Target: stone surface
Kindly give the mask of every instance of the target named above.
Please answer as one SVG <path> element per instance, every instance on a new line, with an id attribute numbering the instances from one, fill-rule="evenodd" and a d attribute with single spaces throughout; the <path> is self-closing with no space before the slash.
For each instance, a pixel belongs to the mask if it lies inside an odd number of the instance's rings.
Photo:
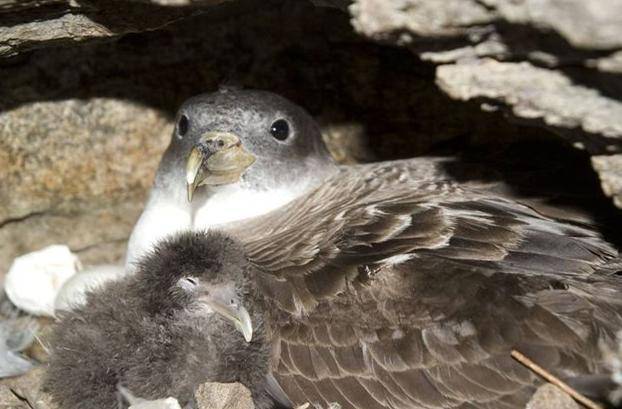
<path id="1" fill-rule="evenodd" d="M 351 164 L 370 161 L 374 159 L 374 155 L 369 148 L 364 128 L 358 123 L 351 123 L 347 124 L 334 124 L 322 127 L 322 136 L 331 154 L 336 161 L 343 164 Z"/>
<path id="2" fill-rule="evenodd" d="M 94 98 L 87 100 L 72 100 L 26 104 L 18 108 L 0 113 L 0 166 L 2 170 L 0 188 L 0 223 L 29 216 L 53 208 L 58 211 L 75 209 L 74 203 L 79 200 L 105 205 L 124 195 L 143 191 L 151 185 L 151 180 L 161 152 L 168 142 L 171 129 L 163 116 L 152 110 L 133 103 L 103 98 Z"/>
<path id="3" fill-rule="evenodd" d="M 423 60 L 438 64 L 436 83 L 453 98 L 461 100 L 475 100 L 484 109 L 498 109 L 502 106 L 512 119 L 528 125 L 549 129 L 575 146 L 597 155 L 622 151 L 621 131 L 622 69 L 622 3 L 605 0 L 453 0 L 440 3 L 432 0 L 406 0 L 395 2 L 385 2 L 378 0 L 357 0 L 349 8 L 354 29 L 362 35 L 381 42 L 406 46 Z"/>
<path id="4" fill-rule="evenodd" d="M 617 51 L 605 57 L 600 58 L 591 60 L 588 60 L 586 64 L 588 67 L 592 67 L 604 72 L 616 74 L 622 74 L 622 51 Z"/>
<path id="5" fill-rule="evenodd" d="M 483 99 L 501 103 L 509 107 L 514 115 L 521 118 L 542 120 L 545 125 L 557 128 L 580 128 L 587 137 L 581 141 L 590 152 L 599 153 L 615 150 L 622 150 L 622 102 L 603 96 L 595 90 L 573 84 L 571 80 L 559 72 L 536 67 L 527 62 L 517 63 L 501 62 L 491 59 L 483 59 L 439 66 L 437 70 L 437 84 L 453 98 L 462 100 Z M 591 138 L 587 135 L 597 135 Z"/>
<path id="6" fill-rule="evenodd" d="M 544 384 L 538 388 L 538 389 L 527 404 L 526 409 L 580 409 L 581 407 L 568 395 L 556 386 L 551 384 Z"/>
<path id="7" fill-rule="evenodd" d="M 0 385 L 0 409 L 26 409 L 28 408 L 27 404 L 18 398 L 11 390 L 8 386 L 4 385 Z"/>
<path id="8" fill-rule="evenodd" d="M 613 49 L 622 47 L 622 3 L 605 0 L 570 0 L 566 1 L 550 0 L 454 0 L 444 1 L 441 5 L 433 0 L 405 0 L 393 2 L 378 0 L 357 0 L 350 7 L 355 29 L 366 36 L 376 39 L 390 39 L 399 38 L 407 43 L 413 41 L 413 37 L 404 34 L 410 33 L 414 36 L 440 38 L 466 35 L 480 37 L 495 29 L 487 25 L 505 23 L 531 25 L 539 29 L 553 30 L 575 47 L 591 49 Z"/>
<path id="9" fill-rule="evenodd" d="M 410 0 L 395 2 L 387 2 L 383 0 L 359 0 L 350 6 L 350 11 L 353 16 L 352 23 L 355 29 L 364 35 L 376 39 L 387 39 L 399 33 L 409 32 L 422 37 L 429 36 L 436 37 L 453 36 L 466 33 L 469 26 L 488 23 L 495 17 L 486 6 L 475 0 L 445 0 L 441 8 L 437 2 L 428 0 Z M 401 37 L 402 41 L 409 41 L 408 37 Z"/>
<path id="10" fill-rule="evenodd" d="M 181 18 L 190 16 L 196 13 L 195 7 L 205 7 L 215 5 L 227 0 L 154 0 L 150 1 L 126 0 L 111 1 L 103 0 L 90 0 L 86 1 L 60 0 L 26 1 L 4 0 L 0 4 L 0 57 L 11 57 L 35 49 L 48 46 L 64 46 L 89 40 L 112 39 L 124 34 L 152 30 L 163 27 Z M 47 12 L 41 13 L 41 8 Z"/>
<path id="11" fill-rule="evenodd" d="M 244 385 L 237 383 L 205 383 L 199 387 L 195 393 L 195 397 L 198 404 L 198 409 L 254 409 L 254 405 L 251 396 L 250 392 Z"/>
<path id="12" fill-rule="evenodd" d="M 592 157 L 592 164 L 594 168 L 598 173 L 600 178 L 603 191 L 607 196 L 612 198 L 617 207 L 622 208 L 622 154 L 616 155 L 602 155 Z"/>
<path id="13" fill-rule="evenodd" d="M 7 27 L 0 27 L 0 56 L 10 56 L 16 53 L 17 50 L 27 50 L 33 48 L 46 42 L 57 44 L 67 41 L 81 41 L 101 37 L 106 37 L 114 35 L 112 31 L 82 15 L 65 14 L 57 18 L 46 20 L 45 25 L 40 22 L 30 22 Z"/>
<path id="14" fill-rule="evenodd" d="M 64 101 L 30 103 L 0 113 L 0 198 L 0 240 L 3 244 L 0 249 L 0 271 L 5 271 L 13 257 L 52 244 L 66 244 L 87 263 L 93 261 L 82 255 L 100 244 L 119 241 L 121 248 L 113 251 L 105 250 L 106 257 L 97 257 L 97 262 L 109 257 L 117 261 L 123 253 L 123 244 L 140 212 L 141 204 L 150 186 L 160 155 L 168 142 L 171 129 L 169 121 L 158 111 L 133 103 L 105 98 L 93 98 L 86 100 L 73 99 Z"/>
<path id="15" fill-rule="evenodd" d="M 554 30 L 568 40 L 575 47 L 599 49 L 609 49 L 622 47 L 622 3 L 608 0 L 518 0 L 484 0 L 483 3 L 494 10 L 495 14 L 513 23 L 532 24 L 542 28 Z"/>
<path id="16" fill-rule="evenodd" d="M 43 379 L 44 369 L 43 367 L 39 367 L 20 377 L 3 380 L 2 383 L 10 388 L 13 393 L 23 401 L 27 402 L 27 408 L 46 409 L 55 409 L 59 407 L 53 403 L 51 396 L 41 390 L 41 386 Z"/>
<path id="17" fill-rule="evenodd" d="M 39 367 L 20 377 L 0 380 L 0 409 L 26 408 L 47 409 L 54 409 L 58 408 L 47 393 L 41 390 L 41 385 L 45 367 Z M 195 398 L 198 404 L 198 409 L 255 409 L 249 389 L 238 383 L 225 384 L 221 383 L 205 383 L 199 387 L 195 393 Z M 175 409 L 180 407 L 176 399 L 171 397 L 163 399 L 148 401 L 143 399 L 132 397 L 133 402 L 129 409 Z"/>

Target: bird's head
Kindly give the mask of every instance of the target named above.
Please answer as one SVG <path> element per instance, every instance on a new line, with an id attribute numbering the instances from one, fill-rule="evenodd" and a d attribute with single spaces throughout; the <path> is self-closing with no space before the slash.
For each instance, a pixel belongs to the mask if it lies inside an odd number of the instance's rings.
<path id="1" fill-rule="evenodd" d="M 188 200 L 192 200 L 196 190 L 202 186 L 215 190 L 222 186 L 236 184 L 248 190 L 267 190 L 295 188 L 310 177 L 315 177 L 334 165 L 322 141 L 318 125 L 302 108 L 279 96 L 268 92 L 236 89 L 224 89 L 214 93 L 200 95 L 186 101 L 178 111 L 174 133 L 165 157 L 181 158 L 184 177 Z"/>
<path id="2" fill-rule="evenodd" d="M 253 327 L 250 315 L 244 304 L 250 302 L 250 286 L 249 275 L 252 267 L 240 243 L 225 234 L 214 232 L 185 232 L 166 239 L 157 244 L 154 249 L 139 262 L 135 278 L 136 288 L 145 303 L 145 309 L 154 314 L 162 314 L 181 319 L 188 318 L 193 321 L 218 319 L 232 325 L 250 342 L 253 334 Z"/>

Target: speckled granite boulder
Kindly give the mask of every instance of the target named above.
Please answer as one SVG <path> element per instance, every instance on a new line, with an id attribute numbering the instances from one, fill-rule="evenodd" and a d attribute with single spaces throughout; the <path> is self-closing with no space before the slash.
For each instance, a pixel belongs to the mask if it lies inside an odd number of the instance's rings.
<path id="1" fill-rule="evenodd" d="M 96 261 L 117 261 L 123 256 L 124 242 L 141 210 L 141 205 L 152 182 L 153 175 L 161 154 L 169 140 L 171 128 L 168 120 L 156 111 L 134 103 L 106 98 L 94 98 L 86 100 L 74 100 L 29 103 L 0 113 L 0 232 L 0 271 L 5 271 L 14 256 L 55 243 L 67 244 L 87 261 L 97 247 L 105 254 L 95 255 Z"/>

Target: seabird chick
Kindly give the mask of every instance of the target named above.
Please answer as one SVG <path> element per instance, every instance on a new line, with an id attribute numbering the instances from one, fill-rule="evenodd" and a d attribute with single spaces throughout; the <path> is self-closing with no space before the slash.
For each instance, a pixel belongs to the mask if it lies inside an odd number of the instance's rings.
<path id="1" fill-rule="evenodd" d="M 160 243 L 140 261 L 135 274 L 107 284 L 99 290 L 88 294 L 86 304 L 79 309 L 63 314 L 50 339 L 51 353 L 44 385 L 62 409 L 86 408 L 93 409 L 117 407 L 117 386 L 123 386 L 136 396 L 146 399 L 176 397 L 182 405 L 191 404 L 196 387 L 205 382 L 240 382 L 250 389 L 257 409 L 271 408 L 271 400 L 267 395 L 265 381 L 268 370 L 268 352 L 264 342 L 263 319 L 253 308 L 253 291 L 249 284 L 252 270 L 242 248 L 235 240 L 224 234 L 195 232 L 179 234 Z"/>

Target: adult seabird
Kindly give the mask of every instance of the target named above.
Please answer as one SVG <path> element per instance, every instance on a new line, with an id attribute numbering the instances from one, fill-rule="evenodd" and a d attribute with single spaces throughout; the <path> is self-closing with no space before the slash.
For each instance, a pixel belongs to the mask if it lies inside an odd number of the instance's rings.
<path id="1" fill-rule="evenodd" d="M 208 204 L 222 189 L 238 189 L 252 181 L 254 191 L 275 192 L 284 187 L 302 186 L 301 193 L 287 196 L 286 203 L 265 214 L 267 206 L 256 212 L 254 200 L 237 201 L 232 194 L 220 201 L 245 207 L 246 218 L 236 217 L 219 226 L 244 242 L 253 262 L 262 270 L 256 284 L 265 298 L 269 337 L 273 344 L 272 373 L 292 402 L 323 405 L 336 401 L 347 408 L 523 408 L 537 379 L 510 358 L 510 349 L 517 349 L 566 379 L 604 371 L 597 343 L 613 343 L 615 332 L 622 328 L 621 281 L 616 268 L 617 250 L 588 224 L 545 215 L 510 198 L 499 195 L 490 185 L 475 182 L 457 183 L 443 170 L 451 159 L 417 159 L 337 168 L 313 166 L 321 175 L 309 174 L 308 159 L 316 163 L 320 147 L 297 154 L 290 160 L 283 154 L 308 140 L 316 146 L 320 135 L 311 119 L 292 104 L 266 93 L 240 91 L 198 97 L 181 109 L 178 130 L 184 131 L 184 145 L 175 151 L 178 191 L 206 195 L 199 202 L 221 212 L 228 208 Z M 220 151 L 201 146 L 224 134 L 236 144 Z"/>
<path id="2" fill-rule="evenodd" d="M 225 88 L 215 93 L 197 96 L 184 103 L 177 114 L 177 123 L 169 145 L 160 163 L 148 201 L 130 237 L 126 259 L 126 268 L 132 270 L 135 262 L 159 240 L 172 233 L 192 229 L 198 230 L 260 215 L 281 206 L 314 186 L 336 169 L 322 141 L 317 124 L 305 111 L 279 96 L 267 92 L 238 90 Z M 200 171 L 200 156 L 213 155 L 204 165 L 211 169 L 208 180 Z M 197 177 L 187 186 L 187 177 L 194 171 Z M 240 147 L 237 135 L 244 135 L 244 148 Z M 240 175 L 252 163 L 254 170 Z M 195 193 L 191 204 L 187 195 Z M 210 184 L 195 191 L 197 186 Z"/>
<path id="3" fill-rule="evenodd" d="M 266 393 L 269 352 L 265 341 L 261 315 L 251 308 L 249 312 L 244 306 L 252 306 L 255 291 L 250 285 L 253 271 L 240 245 L 226 235 L 215 233 L 184 233 L 161 242 L 138 265 L 135 273 L 88 294 L 86 304 L 72 312 L 63 313 L 50 338 L 51 352 L 44 384 L 59 407 L 66 409 L 82 408 L 105 409 L 117 407 L 117 391 L 121 386 L 140 398 L 159 399 L 171 396 L 178 399 L 182 406 L 191 403 L 196 387 L 205 382 L 240 382 L 250 388 L 256 409 L 272 408 L 272 400 Z"/>

